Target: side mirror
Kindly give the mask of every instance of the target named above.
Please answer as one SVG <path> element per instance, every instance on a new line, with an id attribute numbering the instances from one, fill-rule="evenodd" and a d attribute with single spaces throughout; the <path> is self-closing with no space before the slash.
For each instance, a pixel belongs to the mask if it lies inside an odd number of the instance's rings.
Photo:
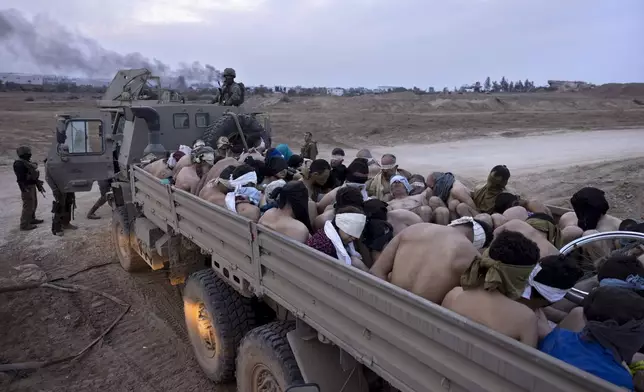
<path id="1" fill-rule="evenodd" d="M 285 391 L 288 392 L 320 392 L 320 389 L 318 385 L 313 383 L 308 383 L 310 384 L 303 384 L 295 386 L 290 387 Z"/>

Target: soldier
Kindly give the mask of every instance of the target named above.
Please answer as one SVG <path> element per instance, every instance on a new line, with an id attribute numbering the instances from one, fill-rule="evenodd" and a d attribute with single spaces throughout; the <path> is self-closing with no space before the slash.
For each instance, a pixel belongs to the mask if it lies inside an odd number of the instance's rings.
<path id="1" fill-rule="evenodd" d="M 219 104 L 225 106 L 239 106 L 243 103 L 244 97 L 243 85 L 235 82 L 236 73 L 233 68 L 226 68 L 223 74 L 224 78 L 224 82 L 220 89 Z"/>
<path id="2" fill-rule="evenodd" d="M 100 197 L 92 207 L 87 214 L 87 218 L 93 220 L 100 219 L 100 216 L 95 215 L 95 212 L 103 205 L 107 202 L 107 194 L 111 188 L 111 180 L 109 179 L 98 181 L 98 184 L 100 193 Z"/>
<path id="3" fill-rule="evenodd" d="M 38 202 L 37 197 L 37 190 L 44 194 L 43 181 L 39 180 L 39 172 L 37 169 L 37 164 L 30 160 L 32 155 L 31 148 L 27 146 L 22 146 L 17 149 L 18 160 L 14 161 L 13 166 L 14 171 L 21 194 L 23 204 L 20 223 L 20 230 L 26 231 L 35 229 L 37 224 L 45 222 L 40 219 L 36 219 L 35 214 Z"/>
<path id="4" fill-rule="evenodd" d="M 301 150 L 301 154 L 302 158 L 306 159 L 315 160 L 318 154 L 317 142 L 313 140 L 313 136 L 311 132 L 306 132 L 305 135 L 304 145 Z"/>
<path id="5" fill-rule="evenodd" d="M 45 161 L 45 178 L 53 193 L 54 199 L 52 207 L 52 212 L 54 215 L 52 222 L 52 233 L 57 236 L 63 236 L 63 230 L 75 230 L 78 228 L 71 224 L 72 217 L 75 206 L 75 194 L 72 192 L 66 192 L 58 187 L 51 176 L 47 166 L 47 161 Z"/>

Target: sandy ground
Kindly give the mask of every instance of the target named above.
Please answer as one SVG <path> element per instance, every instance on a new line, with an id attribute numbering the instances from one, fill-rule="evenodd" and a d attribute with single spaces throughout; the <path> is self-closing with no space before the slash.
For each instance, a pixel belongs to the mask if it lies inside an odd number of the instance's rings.
<path id="1" fill-rule="evenodd" d="M 497 164 L 508 164 L 513 174 L 512 185 L 522 193 L 565 207 L 571 194 L 583 186 L 594 185 L 606 190 L 614 215 L 640 217 L 644 211 L 644 152 L 640 147 L 644 138 L 644 111 L 631 104 L 630 98 L 603 98 L 579 96 L 529 97 L 518 95 L 504 97 L 508 110 L 493 108 L 484 113 L 465 97 L 455 97 L 452 103 L 406 96 L 398 103 L 392 98 L 361 98 L 300 99 L 287 103 L 273 100 L 267 108 L 271 112 L 278 141 L 298 140 L 311 120 L 326 155 L 332 146 L 345 146 L 349 157 L 356 147 L 370 146 L 375 155 L 391 152 L 397 155 L 402 166 L 423 174 L 436 169 L 449 170 L 471 182 L 483 180 L 491 167 Z M 51 191 L 40 201 L 38 215 L 47 221 L 39 229 L 26 233 L 17 230 L 21 202 L 10 166 L 1 166 L 2 158 L 7 164 L 16 145 L 27 141 L 35 147 L 37 159 L 42 159 L 51 134 L 54 112 L 77 107 L 90 107 L 92 101 L 61 101 L 59 96 L 27 102 L 0 96 L 0 217 L 6 223 L 0 227 L 0 278 L 15 274 L 14 266 L 37 264 L 51 279 L 64 278 L 65 282 L 78 283 L 115 296 L 131 305 L 131 309 L 106 337 L 79 360 L 35 371 L 0 373 L 0 391 L 186 391 L 233 391 L 235 386 L 214 387 L 201 373 L 192 355 L 184 327 L 180 296 L 176 289 L 166 283 L 166 273 L 162 271 L 130 275 L 118 266 L 109 237 L 109 210 L 106 205 L 98 212 L 104 219 L 89 222 L 84 215 L 98 197 L 98 189 L 79 195 L 75 223 L 81 228 L 60 238 L 50 235 Z M 121 307 L 90 292 L 68 293 L 49 289 L 33 290 L 0 294 L 0 363 L 50 359 L 78 352 L 103 331 L 121 311 Z M 395 122 L 399 126 L 398 139 L 394 140 L 384 130 Z M 65 278 L 85 267 L 108 264 Z M 425 108 L 433 102 L 438 108 L 429 116 Z M 479 122 L 480 128 L 467 129 L 468 121 Z M 576 127 L 574 119 L 583 119 L 584 127 Z M 532 111 L 542 100 L 540 114 Z M 324 121 L 316 124 L 307 114 Z M 381 133 L 370 134 L 374 128 L 384 129 Z M 527 119 L 538 119 L 527 127 Z M 588 131 L 600 127 L 610 130 Z"/>

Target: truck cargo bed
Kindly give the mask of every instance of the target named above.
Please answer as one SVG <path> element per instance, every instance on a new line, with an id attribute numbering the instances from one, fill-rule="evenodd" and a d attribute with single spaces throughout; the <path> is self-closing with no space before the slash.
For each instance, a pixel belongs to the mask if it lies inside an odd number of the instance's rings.
<path id="1" fill-rule="evenodd" d="M 132 167 L 131 176 L 134 202 L 141 206 L 145 217 L 156 224 L 162 231 L 184 235 L 211 256 L 213 268 L 244 296 L 268 297 L 279 304 L 402 391 L 469 391 L 510 392 L 523 391 L 548 392 L 621 391 L 618 387 L 566 364 L 364 272 L 345 265 L 334 259 L 188 193 L 160 183 L 156 178 L 138 167 Z"/>

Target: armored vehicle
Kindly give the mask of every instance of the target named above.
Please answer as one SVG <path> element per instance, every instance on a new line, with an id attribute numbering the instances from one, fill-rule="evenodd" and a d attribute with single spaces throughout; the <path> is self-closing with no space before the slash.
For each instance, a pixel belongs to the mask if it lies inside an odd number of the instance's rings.
<path id="1" fill-rule="evenodd" d="M 303 392 L 367 391 L 387 381 L 389 388 L 409 392 L 433 391 L 546 392 L 619 391 L 616 386 L 568 365 L 377 278 L 340 262 L 249 220 L 161 181 L 142 169 L 140 161 L 145 154 L 163 154 L 208 133 L 225 132 L 244 141 L 244 128 L 260 134 L 270 145 L 270 131 L 256 125 L 255 117 L 240 108 L 143 100 L 116 101 L 112 94 L 109 106 L 90 113 L 61 116 L 58 120 L 56 138 L 49 160 L 54 180 L 69 191 L 89 191 L 94 181 L 112 177 L 112 236 L 115 252 L 123 268 L 132 272 L 142 269 L 169 269 L 172 284 L 183 284 L 185 320 L 196 359 L 205 374 L 217 384 L 237 379 L 238 391 L 283 391 L 306 382 L 315 384 L 298 388 Z"/>

